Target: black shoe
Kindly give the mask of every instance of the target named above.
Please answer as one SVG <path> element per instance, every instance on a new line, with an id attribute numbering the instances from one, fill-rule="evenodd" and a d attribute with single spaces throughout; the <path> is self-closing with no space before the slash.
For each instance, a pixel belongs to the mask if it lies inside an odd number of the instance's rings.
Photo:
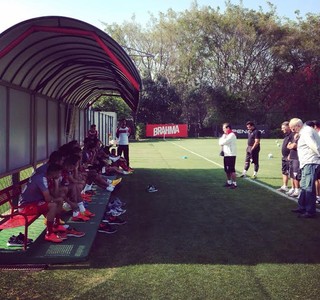
<path id="1" fill-rule="evenodd" d="M 305 212 L 305 210 L 300 208 L 295 208 L 297 209 L 292 209 L 291 212 L 295 213 L 304 214 Z"/>
<path id="2" fill-rule="evenodd" d="M 316 214 L 311 214 L 307 212 L 306 213 L 298 215 L 299 218 L 315 218 L 316 216 Z"/>
<path id="3" fill-rule="evenodd" d="M 228 187 L 231 189 L 236 189 L 237 187 L 237 185 L 232 184 Z"/>
<path id="4" fill-rule="evenodd" d="M 233 184 L 226 183 L 222 186 L 225 187 L 231 187 L 232 185 Z"/>

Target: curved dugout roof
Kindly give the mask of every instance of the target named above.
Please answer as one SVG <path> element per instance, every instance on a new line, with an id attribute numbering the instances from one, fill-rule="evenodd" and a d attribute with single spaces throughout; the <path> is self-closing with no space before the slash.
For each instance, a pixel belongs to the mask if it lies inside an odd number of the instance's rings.
<path id="1" fill-rule="evenodd" d="M 83 109 L 88 107 L 102 95 L 116 95 L 121 96 L 131 109 L 136 111 L 138 105 L 141 80 L 138 71 L 130 58 L 119 44 L 108 35 L 99 29 L 87 23 L 78 20 L 65 17 L 40 17 L 19 23 L 0 34 L 0 80 L 32 91 Z"/>

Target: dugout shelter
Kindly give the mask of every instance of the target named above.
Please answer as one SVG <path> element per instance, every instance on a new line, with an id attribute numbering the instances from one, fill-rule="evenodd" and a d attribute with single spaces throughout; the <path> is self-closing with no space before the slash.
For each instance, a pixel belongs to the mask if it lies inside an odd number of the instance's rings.
<path id="1" fill-rule="evenodd" d="M 103 31 L 87 23 L 71 18 L 56 16 L 47 16 L 28 20 L 15 25 L 0 34 L 0 154 L 0 179 L 8 178 L 6 186 L 31 174 L 23 175 L 24 170 L 30 170 L 48 158 L 51 152 L 70 140 L 75 139 L 82 141 L 90 125 L 94 120 L 102 136 L 106 137 L 109 132 L 108 126 L 116 123 L 112 114 L 101 114 L 91 110 L 92 104 L 104 95 L 113 95 L 120 96 L 133 111 L 137 110 L 141 85 L 141 79 L 137 69 L 131 59 L 119 44 Z"/>

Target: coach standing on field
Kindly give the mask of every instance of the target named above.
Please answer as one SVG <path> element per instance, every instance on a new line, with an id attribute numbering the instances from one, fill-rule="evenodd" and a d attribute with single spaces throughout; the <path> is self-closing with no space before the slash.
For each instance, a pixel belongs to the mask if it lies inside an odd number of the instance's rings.
<path id="1" fill-rule="evenodd" d="M 248 141 L 246 151 L 246 155 L 244 169 L 240 177 L 246 177 L 246 174 L 250 166 L 250 162 L 254 164 L 254 172 L 252 176 L 253 179 L 256 179 L 258 170 L 259 170 L 259 158 L 260 146 L 261 132 L 257 129 L 252 121 L 247 121 L 246 125 L 248 132 Z"/>
<path id="2" fill-rule="evenodd" d="M 311 127 L 304 124 L 299 118 L 294 118 L 290 120 L 289 125 L 292 132 L 297 133 L 300 135 L 297 148 L 301 172 L 301 178 L 300 185 L 301 191 L 298 200 L 299 207 L 291 211 L 295 213 L 299 213 L 299 217 L 306 218 L 314 218 L 316 215 L 316 193 L 315 182 L 320 169 L 320 138 L 317 132 Z"/>
<path id="3" fill-rule="evenodd" d="M 224 169 L 227 177 L 227 181 L 225 185 L 223 186 L 233 189 L 237 188 L 236 177 L 236 172 L 235 167 L 237 151 L 236 143 L 237 139 L 235 134 L 232 130 L 231 125 L 228 123 L 224 123 L 223 126 L 223 134 L 221 138 L 219 140 L 219 144 L 222 148 L 222 153 L 221 153 L 224 157 Z"/>
<path id="4" fill-rule="evenodd" d="M 120 156 L 123 154 L 127 162 L 127 166 L 129 167 L 129 137 L 131 134 L 131 128 L 127 126 L 126 121 L 124 118 L 122 121 L 121 119 L 120 125 L 117 129 L 116 136 L 118 139 L 118 146 L 117 155 Z"/>

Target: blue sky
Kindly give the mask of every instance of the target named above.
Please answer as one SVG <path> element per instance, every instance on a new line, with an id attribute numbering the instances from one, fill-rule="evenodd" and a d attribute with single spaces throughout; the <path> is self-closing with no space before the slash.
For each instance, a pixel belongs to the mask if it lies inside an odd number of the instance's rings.
<path id="1" fill-rule="evenodd" d="M 100 22 L 111 23 L 115 22 L 121 24 L 123 21 L 128 20 L 135 14 L 137 22 L 144 24 L 148 21 L 150 12 L 157 16 L 159 11 L 165 12 L 170 8 L 177 12 L 186 10 L 190 8 L 192 0 L 117 0 L 119 1 L 109 0 L 0 0 L 1 7 L 0 14 L 0 33 L 15 24 L 28 19 L 41 16 L 56 15 L 71 17 L 87 22 L 103 30 L 105 28 Z M 270 0 L 277 8 L 278 15 L 295 19 L 294 10 L 300 10 L 302 16 L 309 12 L 320 14 L 320 0 Z M 257 10 L 261 7 L 267 10 L 267 0 L 242 0 L 244 7 Z M 197 0 L 199 6 L 205 5 L 209 5 L 214 8 L 220 7 L 223 11 L 225 0 Z M 230 0 L 234 4 L 239 4 L 241 0 Z"/>

